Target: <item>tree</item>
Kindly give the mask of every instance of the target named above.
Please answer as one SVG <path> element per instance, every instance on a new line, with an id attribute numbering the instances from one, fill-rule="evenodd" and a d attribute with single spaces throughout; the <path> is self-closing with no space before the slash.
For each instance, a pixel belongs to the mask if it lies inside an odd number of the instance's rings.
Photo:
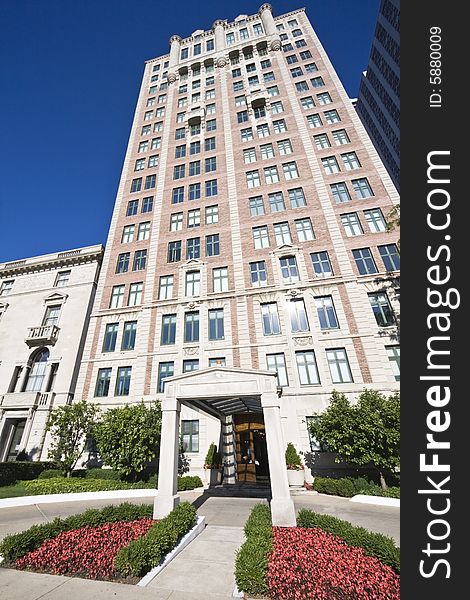
<path id="1" fill-rule="evenodd" d="M 400 229 L 400 204 L 396 204 L 391 210 L 387 216 L 387 231 L 392 231 L 396 229 Z M 400 249 L 400 238 L 397 242 L 398 249 Z"/>
<path id="2" fill-rule="evenodd" d="M 329 450 L 337 454 L 337 462 L 343 460 L 352 465 L 361 466 L 371 466 L 378 471 L 382 488 L 387 489 L 385 477 L 390 475 L 399 467 L 400 421 L 400 399 L 398 393 L 387 397 L 375 390 L 364 390 L 360 395 L 357 403 L 353 404 L 342 394 L 334 390 L 328 408 L 309 424 L 311 436 L 327 444 Z"/>
<path id="3" fill-rule="evenodd" d="M 92 432 L 99 410 L 97 405 L 82 400 L 68 405 L 60 406 L 52 410 L 46 424 L 46 430 L 51 433 L 52 441 L 48 454 L 49 458 L 63 471 L 66 476 L 70 477 L 72 471 L 83 454 L 88 439 L 92 437 Z"/>
<path id="4" fill-rule="evenodd" d="M 157 457 L 160 442 L 161 424 L 161 411 L 160 404 L 156 402 L 147 407 L 142 400 L 137 404 L 113 408 L 105 412 L 102 419 L 94 428 L 94 435 L 99 451 L 104 462 L 119 472 L 122 478 L 135 481 L 150 461 Z"/>

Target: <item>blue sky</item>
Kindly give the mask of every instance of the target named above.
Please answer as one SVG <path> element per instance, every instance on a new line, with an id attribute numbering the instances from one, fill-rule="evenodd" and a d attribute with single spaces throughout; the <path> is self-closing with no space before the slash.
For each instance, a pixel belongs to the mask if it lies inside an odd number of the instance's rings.
<path id="1" fill-rule="evenodd" d="M 176 33 L 184 37 L 201 28 L 208 29 L 217 18 L 233 20 L 238 14 L 255 14 L 262 0 L 222 1 L 218 0 L 166 2 L 149 0 L 1 0 L 0 5 L 0 74 L 2 85 L 0 96 L 0 220 L 0 262 L 105 242 L 142 75 L 145 60 L 168 52 L 168 39 Z M 318 0 L 314 1 L 272 0 L 275 16 L 304 6 L 350 97 L 356 97 L 362 71 L 366 68 L 380 0 Z"/>

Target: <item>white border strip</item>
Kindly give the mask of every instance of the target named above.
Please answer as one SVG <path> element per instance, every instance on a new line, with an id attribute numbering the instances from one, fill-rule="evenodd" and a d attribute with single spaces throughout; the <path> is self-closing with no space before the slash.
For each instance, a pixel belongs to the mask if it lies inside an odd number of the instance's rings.
<path id="1" fill-rule="evenodd" d="M 374 505 L 387 506 L 393 507 L 400 508 L 400 499 L 375 496 L 359 494 L 350 498 L 350 502 L 370 504 Z"/>
<path id="2" fill-rule="evenodd" d="M 147 573 L 137 584 L 137 586 L 146 587 L 181 551 L 203 531 L 206 525 L 204 516 L 199 516 L 197 519 L 196 525 L 183 537 L 175 548 L 167 554 L 163 562 L 159 565 Z"/>

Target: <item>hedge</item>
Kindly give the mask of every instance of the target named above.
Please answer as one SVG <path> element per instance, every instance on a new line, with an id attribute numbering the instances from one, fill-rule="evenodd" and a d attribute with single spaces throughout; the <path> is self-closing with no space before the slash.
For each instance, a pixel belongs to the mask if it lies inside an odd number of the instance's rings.
<path id="1" fill-rule="evenodd" d="M 321 477 L 315 477 L 313 487 L 317 492 L 344 497 L 351 497 L 357 494 L 362 494 L 386 497 L 400 498 L 400 487 L 390 487 L 386 491 L 376 484 L 371 482 L 364 478 L 338 478 L 340 479 Z"/>
<path id="2" fill-rule="evenodd" d="M 95 479 L 106 480 L 120 481 L 120 477 L 118 472 L 111 469 L 92 468 L 87 470 L 76 470 L 72 472 L 72 477 L 77 478 Z M 39 474 L 38 479 L 49 479 L 64 476 L 55 469 L 48 469 L 43 471 Z"/>
<path id="3" fill-rule="evenodd" d="M 297 519 L 297 527 L 319 528 L 339 537 L 350 546 L 363 548 L 366 555 L 375 557 L 398 573 L 400 572 L 400 550 L 391 538 L 379 533 L 370 532 L 361 527 L 354 526 L 348 522 L 336 518 L 328 515 L 319 514 L 307 509 L 301 509 L 298 514 Z"/>
<path id="4" fill-rule="evenodd" d="M 244 528 L 246 540 L 237 552 L 235 564 L 235 578 L 238 589 L 250 595 L 266 595 L 268 591 L 267 572 L 269 555 L 272 550 L 272 525 L 270 508 L 265 504 L 256 504 L 252 510 Z"/>
<path id="5" fill-rule="evenodd" d="M 53 463 L 49 462 L 31 461 L 14 461 L 12 462 L 0 462 L 0 486 L 5 486 L 13 484 L 19 480 L 32 480 L 37 478 L 44 470 L 53 468 Z"/>
<path id="6" fill-rule="evenodd" d="M 147 534 L 131 542 L 119 551 L 115 560 L 115 569 L 124 576 L 142 576 L 160 563 L 164 556 L 174 548 L 178 542 L 196 523 L 196 508 L 187 502 L 182 502 L 169 515 L 153 525 Z"/>
<path id="7" fill-rule="evenodd" d="M 8 564 L 25 555 L 29 552 L 38 549 L 44 541 L 56 537 L 60 532 L 74 530 L 86 526 L 96 527 L 105 523 L 111 523 L 121 521 L 132 521 L 144 517 L 152 517 L 153 507 L 145 504 L 139 505 L 124 503 L 116 506 L 110 505 L 100 509 L 89 509 L 82 513 L 70 516 L 64 519 L 55 518 L 52 522 L 33 526 L 23 532 L 6 536 L 0 543 L 0 553 Z"/>

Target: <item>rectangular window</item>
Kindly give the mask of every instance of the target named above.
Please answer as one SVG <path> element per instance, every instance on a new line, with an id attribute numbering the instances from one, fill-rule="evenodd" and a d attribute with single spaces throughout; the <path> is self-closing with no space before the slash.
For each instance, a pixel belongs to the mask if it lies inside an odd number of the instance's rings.
<path id="1" fill-rule="evenodd" d="M 249 120 L 248 111 L 246 110 L 244 110 L 237 113 L 237 123 L 241 124 L 241 123 L 250 121 Z"/>
<path id="2" fill-rule="evenodd" d="M 199 368 L 199 360 L 197 359 L 190 359 L 186 360 L 183 360 L 183 373 L 185 373 L 198 370 Z"/>
<path id="3" fill-rule="evenodd" d="M 119 254 L 116 266 L 116 273 L 122 273 L 127 272 L 129 268 L 130 254 L 131 253 L 121 253 L 123 254 Z"/>
<path id="4" fill-rule="evenodd" d="M 216 161 L 216 157 L 205 158 L 205 171 L 206 173 L 214 171 L 217 169 Z"/>
<path id="5" fill-rule="evenodd" d="M 175 158 L 182 158 L 186 156 L 186 145 L 180 145 L 175 147 Z"/>
<path id="6" fill-rule="evenodd" d="M 205 151 L 211 151 L 216 149 L 216 141 L 215 137 L 213 137 L 205 139 Z"/>
<path id="7" fill-rule="evenodd" d="M 293 255 L 288 257 L 284 257 L 280 259 L 281 274 L 283 283 L 291 283 L 299 281 L 300 279 L 296 258 Z"/>
<path id="8" fill-rule="evenodd" d="M 142 222 L 144 223 L 140 223 L 138 227 L 138 231 L 137 240 L 140 241 L 148 240 L 150 236 L 150 222 Z"/>
<path id="9" fill-rule="evenodd" d="M 374 233 L 383 232 L 387 231 L 387 225 L 381 210 L 377 208 L 378 209 L 365 210 L 364 214 L 366 221 L 369 225 L 370 231 Z"/>
<path id="10" fill-rule="evenodd" d="M 274 151 L 273 146 L 270 142 L 269 144 L 264 144 L 260 146 L 260 150 L 262 160 L 267 159 L 274 158 Z"/>
<path id="11" fill-rule="evenodd" d="M 113 352 L 115 351 L 117 336 L 119 325 L 118 323 L 108 323 L 106 326 L 103 342 L 102 351 L 103 353 L 108 352 Z"/>
<path id="12" fill-rule="evenodd" d="M 241 129 L 241 138 L 242 142 L 245 141 L 250 141 L 254 139 L 253 136 L 253 132 L 251 128 Z"/>
<path id="13" fill-rule="evenodd" d="M 127 207 L 126 216 L 133 216 L 137 214 L 138 210 L 138 205 L 139 201 L 137 200 L 131 200 L 130 202 L 129 200 Z"/>
<path id="14" fill-rule="evenodd" d="M 352 170 L 357 169 L 361 167 L 361 164 L 355 152 L 351 152 L 347 153 L 341 154 L 341 157 L 346 170 Z"/>
<path id="15" fill-rule="evenodd" d="M 257 125 L 257 134 L 259 138 L 268 137 L 270 134 L 269 128 L 268 124 Z"/>
<path id="16" fill-rule="evenodd" d="M 206 120 L 206 131 L 208 132 L 215 131 L 217 127 L 216 124 L 216 119 Z"/>
<path id="17" fill-rule="evenodd" d="M 316 308 L 321 330 L 337 329 L 339 327 L 335 309 L 334 307 L 333 300 L 331 296 L 323 296 L 315 298 L 315 302 Z"/>
<path id="18" fill-rule="evenodd" d="M 144 125 L 141 130 L 141 136 L 150 134 L 151 130 L 151 126 L 149 125 Z"/>
<path id="19" fill-rule="evenodd" d="M 318 71 L 318 69 L 317 65 L 313 62 L 305 65 L 305 69 L 307 73 L 310 73 Z"/>
<path id="20" fill-rule="evenodd" d="M 331 184 L 330 186 L 334 200 L 338 204 L 350 201 L 351 199 L 347 186 L 345 182 L 339 182 L 341 183 Z"/>
<path id="21" fill-rule="evenodd" d="M 133 271 L 145 270 L 146 266 L 147 256 L 147 250 L 145 249 L 143 250 L 139 250 L 135 252 L 134 256 L 133 267 Z"/>
<path id="22" fill-rule="evenodd" d="M 267 285 L 267 277 L 266 266 L 265 261 L 260 261 L 256 262 L 250 263 L 250 272 L 251 282 L 253 287 L 263 287 Z"/>
<path id="23" fill-rule="evenodd" d="M 350 237 L 360 235 L 364 234 L 363 233 L 362 227 L 358 217 L 357 213 L 349 213 L 341 215 L 341 221 L 344 228 L 347 236 Z"/>
<path id="24" fill-rule="evenodd" d="M 180 56 L 181 60 L 184 60 L 188 58 L 189 56 L 189 48 L 187 47 L 181 49 Z"/>
<path id="25" fill-rule="evenodd" d="M 322 127 L 323 125 L 321 118 L 319 114 L 315 114 L 307 116 L 307 121 L 308 123 L 310 128 L 315 128 Z"/>
<path id="26" fill-rule="evenodd" d="M 193 161 L 189 163 L 189 176 L 191 176 L 200 175 L 201 171 L 201 165 L 199 160 L 195 161 Z"/>
<path id="27" fill-rule="evenodd" d="M 377 268 L 371 252 L 370 248 L 364 248 L 360 249 L 352 250 L 352 252 L 358 271 L 360 275 L 364 275 L 378 273 Z"/>
<path id="28" fill-rule="evenodd" d="M 316 148 L 320 150 L 331 147 L 331 145 L 327 134 L 320 134 L 313 137 L 315 142 Z"/>
<path id="29" fill-rule="evenodd" d="M 313 87 L 316 88 L 322 87 L 325 85 L 324 81 L 322 77 L 316 77 L 311 79 L 310 80 L 310 81 Z"/>
<path id="30" fill-rule="evenodd" d="M 256 75 L 248 77 L 248 83 L 249 87 L 255 86 L 259 85 L 259 77 Z"/>
<path id="31" fill-rule="evenodd" d="M 277 354 L 270 354 L 266 355 L 267 369 L 277 373 L 277 377 L 278 385 L 283 387 L 289 385 L 288 380 L 287 370 L 285 361 L 285 357 L 283 353 Z"/>
<path id="32" fill-rule="evenodd" d="M 288 190 L 289 197 L 291 208 L 300 208 L 306 206 L 306 202 L 303 190 L 302 188 L 296 188 L 294 189 Z"/>
<path id="33" fill-rule="evenodd" d="M 62 287 L 67 285 L 69 281 L 71 272 L 70 270 L 66 271 L 62 271 L 58 273 L 55 280 L 54 287 Z M 7 295 L 8 292 L 5 293 L 6 287 L 5 288 L 2 283 L 2 285 L 0 295 Z M 12 283 L 9 289 L 11 289 L 13 282 L 13 281 L 9 282 L 4 282 L 4 284 L 8 283 Z"/>
<path id="34" fill-rule="evenodd" d="M 102 368 L 98 370 L 97 380 L 96 383 L 94 397 L 107 397 L 109 393 L 111 374 L 112 368 Z"/>
<path id="35" fill-rule="evenodd" d="M 264 175 L 266 184 L 278 183 L 280 180 L 279 181 L 279 176 L 276 165 L 271 167 L 265 167 L 264 170 Z"/>
<path id="36" fill-rule="evenodd" d="M 368 178 L 359 178 L 361 179 L 352 180 L 351 182 L 357 199 L 363 199 L 371 197 L 374 195 L 372 190 L 367 179 Z"/>
<path id="37" fill-rule="evenodd" d="M 301 99 L 301 104 L 304 110 L 309 109 L 314 108 L 315 104 L 312 97 L 310 95 L 309 97 L 305 97 Z"/>
<path id="38" fill-rule="evenodd" d="M 220 247 L 219 234 L 213 234 L 206 237 L 206 256 L 216 256 L 220 254 Z"/>
<path id="39" fill-rule="evenodd" d="M 292 244 L 292 240 L 289 225 L 286 221 L 281 223 L 274 224 L 274 232 L 277 246 L 281 246 L 287 244 Z"/>
<path id="40" fill-rule="evenodd" d="M 296 162 L 288 162 L 290 163 L 285 163 L 282 165 L 283 167 L 284 176 L 286 180 L 291 180 L 299 177 L 299 175 L 297 167 Z"/>
<path id="41" fill-rule="evenodd" d="M 387 327 L 395 325 L 395 320 L 393 311 L 386 293 L 370 293 L 368 296 L 378 327 Z"/>
<path id="42" fill-rule="evenodd" d="M 277 335 L 281 333 L 279 317 L 277 303 L 275 302 L 270 302 L 272 303 L 260 304 L 262 320 L 263 328 L 263 334 L 267 336 L 272 335 Z"/>
<path id="43" fill-rule="evenodd" d="M 256 162 L 257 158 L 256 156 L 256 152 L 255 148 L 248 148 L 250 149 L 246 149 L 243 151 L 244 163 L 246 164 Z"/>
<path id="44" fill-rule="evenodd" d="M 115 391 L 115 396 L 129 396 L 132 367 L 119 367 L 117 375 Z"/>
<path id="45" fill-rule="evenodd" d="M 213 205 L 215 206 L 209 206 L 205 208 L 205 219 L 206 225 L 218 223 L 219 219 L 218 218 L 219 214 L 218 209 L 218 205 Z"/>
<path id="46" fill-rule="evenodd" d="M 284 112 L 284 108 L 282 103 L 281 101 L 271 102 L 271 113 L 274 115 Z"/>
<path id="47" fill-rule="evenodd" d="M 282 192 L 276 192 L 274 193 L 268 194 L 269 204 L 271 213 L 275 213 L 277 212 L 284 211 L 286 208 Z"/>
<path id="48" fill-rule="evenodd" d="M 297 55 L 293 54 L 292 55 L 288 55 L 286 56 L 286 60 L 287 64 L 294 64 L 298 62 L 298 60 Z"/>
<path id="49" fill-rule="evenodd" d="M 239 30 L 240 40 L 244 40 L 249 38 L 249 33 L 247 28 L 243 28 Z"/>
<path id="50" fill-rule="evenodd" d="M 296 91 L 301 93 L 309 90 L 308 83 L 305 81 L 295 82 Z"/>
<path id="51" fill-rule="evenodd" d="M 193 311 L 185 313 L 184 324 L 184 342 L 199 342 L 199 311 Z"/>
<path id="52" fill-rule="evenodd" d="M 351 383 L 353 380 L 349 365 L 347 354 L 345 348 L 340 348 L 336 349 L 332 349 L 326 350 L 327 359 L 333 384 L 342 383 Z"/>
<path id="53" fill-rule="evenodd" d="M 332 132 L 332 135 L 336 145 L 344 145 L 350 143 L 350 140 L 346 131 L 346 130 L 343 129 Z"/>
<path id="54" fill-rule="evenodd" d="M 153 168 L 158 166 L 159 156 L 157 155 L 153 155 L 148 158 L 148 168 Z"/>
<path id="55" fill-rule="evenodd" d="M 189 200 L 191 201 L 200 199 L 201 195 L 201 185 L 200 183 L 196 183 L 194 184 L 190 184 L 188 189 L 189 193 Z"/>
<path id="56" fill-rule="evenodd" d="M 217 179 L 213 179 L 215 180 L 210 180 L 205 182 L 205 196 L 208 197 L 216 196 L 218 192 L 217 183 Z"/>
<path id="57" fill-rule="evenodd" d="M 340 170 L 336 157 L 332 156 L 330 157 L 322 158 L 322 163 L 326 173 L 329 174 L 334 174 L 340 172 Z"/>
<path id="58" fill-rule="evenodd" d="M 139 143 L 138 150 L 139 153 L 144 153 L 148 151 L 149 147 L 149 143 L 148 141 L 144 141 Z"/>
<path id="59" fill-rule="evenodd" d="M 260 249 L 269 247 L 269 241 L 268 230 L 267 226 L 262 226 L 260 227 L 256 227 L 252 229 L 253 234 L 254 246 L 255 249 Z"/>
<path id="60" fill-rule="evenodd" d="M 129 291 L 128 302 L 128 306 L 134 306 L 142 304 L 142 300 L 143 282 L 138 283 L 134 283 L 130 285 Z"/>
<path id="61" fill-rule="evenodd" d="M 294 78 L 298 77 L 303 75 L 303 71 L 302 71 L 301 67 L 296 67 L 291 69 L 290 68 L 291 76 Z"/>
<path id="62" fill-rule="evenodd" d="M 240 95 L 235 97 L 235 106 L 237 107 L 246 105 L 246 98 L 244 95 Z"/>
<path id="63" fill-rule="evenodd" d="M 176 318 L 176 314 L 171 314 L 167 315 L 162 315 L 162 320 L 161 345 L 174 345 L 176 340 L 176 325 L 177 321 Z"/>
<path id="64" fill-rule="evenodd" d="M 161 145 L 161 138 L 159 137 L 157 138 L 153 138 L 151 142 L 151 150 L 156 150 L 160 149 Z"/>
<path id="65" fill-rule="evenodd" d="M 183 226 L 183 213 L 175 213 L 171 215 L 170 222 L 170 231 L 173 232 L 177 231 L 182 230 Z"/>
<path id="66" fill-rule="evenodd" d="M 304 300 L 300 298 L 291 299 L 287 304 L 291 325 L 291 330 L 293 333 L 304 332 L 309 331 L 309 325 L 305 305 Z"/>
<path id="67" fill-rule="evenodd" d="M 110 308 L 119 308 L 123 306 L 124 292 L 125 285 L 113 286 L 110 301 Z"/>
<path id="68" fill-rule="evenodd" d="M 329 124 L 333 124 L 341 121 L 341 120 L 337 111 L 338 110 L 330 110 L 324 112 L 325 118 L 327 123 Z"/>
<path id="69" fill-rule="evenodd" d="M 271 97 L 278 96 L 279 94 L 279 90 L 277 85 L 272 86 L 268 87 L 267 86 L 266 90 Z"/>
<path id="70" fill-rule="evenodd" d="M 254 116 L 256 119 L 260 118 L 264 118 L 266 115 L 266 110 L 264 104 L 263 106 L 259 106 L 254 108 L 253 112 Z"/>
<path id="71" fill-rule="evenodd" d="M 144 188 L 145 190 L 155 188 L 156 184 L 156 176 L 155 174 L 153 175 L 148 175 L 145 180 L 145 184 Z"/>
<path id="72" fill-rule="evenodd" d="M 224 309 L 212 309 L 208 311 L 209 321 L 209 340 L 213 341 L 218 340 L 224 340 Z"/>
<path id="73" fill-rule="evenodd" d="M 182 185 L 181 187 L 173 188 L 172 193 L 172 204 L 182 203 L 184 200 L 184 188 Z"/>
<path id="74" fill-rule="evenodd" d="M 168 276 L 161 276 L 159 286 L 159 300 L 163 300 L 172 299 L 173 295 L 173 284 L 174 278 L 172 274 Z"/>
<path id="75" fill-rule="evenodd" d="M 182 165 L 178 165 L 174 167 L 173 178 L 175 180 L 186 177 L 185 176 L 185 166 L 183 163 Z"/>
<path id="76" fill-rule="evenodd" d="M 213 291 L 216 293 L 223 292 L 227 292 L 229 288 L 228 283 L 228 267 L 223 267 L 221 268 L 213 269 Z"/>
<path id="77" fill-rule="evenodd" d="M 198 43 L 193 46 L 193 55 L 196 56 L 201 54 L 202 43 Z"/>
<path id="78" fill-rule="evenodd" d="M 174 373 L 174 362 L 160 362 L 158 368 L 158 373 L 157 392 L 162 393 L 164 390 L 164 382 L 166 378 L 173 377 Z"/>
<path id="79" fill-rule="evenodd" d="M 298 373 L 301 386 L 302 385 L 318 385 L 320 382 L 314 350 L 311 351 L 295 352 Z"/>
<path id="80" fill-rule="evenodd" d="M 187 224 L 188 228 L 190 228 L 199 227 L 201 223 L 200 216 L 200 209 L 189 210 L 188 213 L 187 220 Z"/>
<path id="81" fill-rule="evenodd" d="M 400 381 L 400 346 L 387 346 L 386 349 L 387 354 L 392 370 L 393 375 L 396 381 Z"/>
<path id="82" fill-rule="evenodd" d="M 284 119 L 281 119 L 273 121 L 273 127 L 274 133 L 282 133 L 287 131 L 287 128 L 286 123 Z"/>
<path id="83" fill-rule="evenodd" d="M 137 321 L 124 322 L 124 328 L 121 346 L 121 351 L 135 350 L 135 345 L 137 326 Z"/>
<path id="84" fill-rule="evenodd" d="M 314 272 L 316 278 L 321 278 L 332 277 L 333 273 L 328 253 L 329 252 L 323 251 L 321 252 L 312 253 L 311 256 L 312 264 Z"/>
<path id="85" fill-rule="evenodd" d="M 259 172 L 258 170 L 254 170 L 246 172 L 246 180 L 247 186 L 248 188 L 252 188 L 259 187 L 261 184 Z"/>
<path id="86" fill-rule="evenodd" d="M 181 251 L 182 245 L 181 241 L 173 241 L 175 242 L 170 242 L 168 245 L 168 253 L 167 262 L 171 263 L 172 262 L 177 262 L 181 260 Z"/>
<path id="87" fill-rule="evenodd" d="M 133 193 L 141 191 L 142 185 L 142 178 L 138 178 L 132 180 L 130 192 Z"/>
<path id="88" fill-rule="evenodd" d="M 186 258 L 187 260 L 196 259 L 200 258 L 200 237 L 192 238 L 187 240 L 187 247 Z"/>
<path id="89" fill-rule="evenodd" d="M 378 246 L 379 251 L 386 270 L 387 271 L 396 271 L 400 269 L 400 256 L 398 252 L 397 246 L 394 244 L 387 244 L 389 245 Z"/>
<path id="90" fill-rule="evenodd" d="M 190 155 L 194 155 L 195 154 L 200 153 L 201 149 L 201 145 L 200 141 L 194 141 L 196 142 L 191 142 L 190 147 Z"/>
<path id="91" fill-rule="evenodd" d="M 185 137 L 185 128 L 183 127 L 181 128 L 177 128 L 175 131 L 175 139 L 177 140 L 186 138 Z"/>
<path id="92" fill-rule="evenodd" d="M 199 452 L 199 420 L 181 420 L 181 435 L 183 450 L 183 452 Z"/>
<path id="93" fill-rule="evenodd" d="M 152 212 L 153 208 L 153 196 L 149 197 L 147 197 L 143 198 L 141 212 L 144 213 Z"/>
<path id="94" fill-rule="evenodd" d="M 309 217 L 301 219 L 295 220 L 296 231 L 299 242 L 311 241 L 315 239 L 315 237 L 311 221 Z"/>

